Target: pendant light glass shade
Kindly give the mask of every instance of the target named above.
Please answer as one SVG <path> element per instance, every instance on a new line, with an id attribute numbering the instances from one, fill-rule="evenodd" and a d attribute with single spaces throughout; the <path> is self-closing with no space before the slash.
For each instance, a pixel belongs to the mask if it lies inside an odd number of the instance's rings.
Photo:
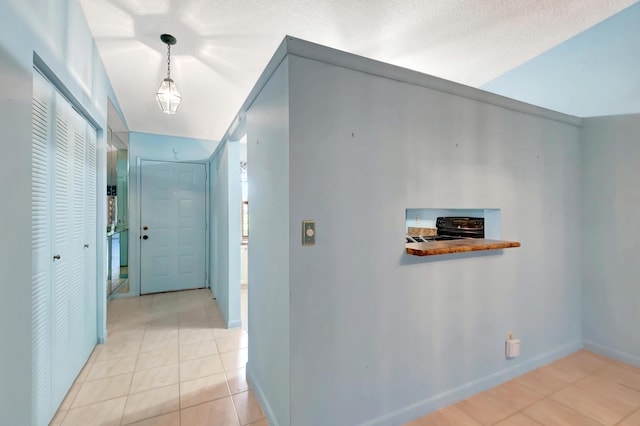
<path id="1" fill-rule="evenodd" d="M 174 82 L 171 78 L 170 72 L 171 58 L 170 53 L 171 45 L 175 45 L 177 41 L 175 37 L 169 34 L 163 34 L 159 37 L 163 43 L 167 44 L 167 78 L 164 79 L 157 92 L 156 99 L 162 111 L 167 114 L 175 114 L 181 101 L 181 96 Z"/>
<path id="2" fill-rule="evenodd" d="M 156 98 L 159 105 L 162 111 L 167 114 L 175 114 L 179 105 L 181 101 L 181 96 L 177 89 L 175 84 L 173 80 L 169 78 L 165 78 L 158 89 Z"/>

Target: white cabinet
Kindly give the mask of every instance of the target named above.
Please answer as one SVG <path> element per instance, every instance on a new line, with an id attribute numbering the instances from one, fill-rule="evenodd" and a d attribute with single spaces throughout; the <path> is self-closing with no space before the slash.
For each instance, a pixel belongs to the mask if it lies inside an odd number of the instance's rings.
<path id="1" fill-rule="evenodd" d="M 34 71 L 32 163 L 32 305 L 33 425 L 45 425 L 49 422 L 95 345 L 97 340 L 96 319 L 96 131 L 38 72 Z"/>

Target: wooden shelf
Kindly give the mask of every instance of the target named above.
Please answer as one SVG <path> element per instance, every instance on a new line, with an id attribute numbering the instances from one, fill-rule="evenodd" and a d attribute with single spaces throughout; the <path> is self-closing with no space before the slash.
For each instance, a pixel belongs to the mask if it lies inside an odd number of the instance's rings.
<path id="1" fill-rule="evenodd" d="M 522 245 L 518 242 L 484 239 L 473 239 L 470 238 L 466 239 L 426 242 L 422 243 L 406 243 L 406 254 L 417 256 L 427 256 L 476 251 L 492 250 L 519 247 Z"/>

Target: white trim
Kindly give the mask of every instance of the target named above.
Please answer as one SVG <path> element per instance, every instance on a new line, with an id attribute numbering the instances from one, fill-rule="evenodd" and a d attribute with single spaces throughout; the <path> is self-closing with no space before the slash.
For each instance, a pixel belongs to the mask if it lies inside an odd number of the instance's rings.
<path id="1" fill-rule="evenodd" d="M 258 382 L 252 379 L 254 375 L 252 369 L 249 363 L 247 361 L 246 368 L 246 377 L 247 381 L 250 385 L 256 397 L 268 423 L 271 426 L 280 426 L 271 407 L 265 393 Z M 284 419 L 288 422 L 285 424 L 290 424 L 290 419 Z"/>
<path id="2" fill-rule="evenodd" d="M 590 341 L 585 341 L 584 344 L 585 349 L 592 351 L 599 354 L 619 361 L 640 368 L 640 357 L 636 356 L 600 345 Z"/>
<path id="3" fill-rule="evenodd" d="M 360 424 L 360 426 L 384 426 L 392 424 L 402 424 L 452 404 L 507 381 L 575 352 L 583 347 L 582 341 L 578 341 L 562 346 L 558 349 L 548 352 L 516 365 L 446 391 L 406 407 Z"/>

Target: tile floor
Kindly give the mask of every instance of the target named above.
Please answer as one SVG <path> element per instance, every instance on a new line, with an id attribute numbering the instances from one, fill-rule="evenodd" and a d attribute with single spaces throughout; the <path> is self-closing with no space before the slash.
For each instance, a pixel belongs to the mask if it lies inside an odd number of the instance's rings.
<path id="1" fill-rule="evenodd" d="M 108 343 L 98 345 L 67 395 L 51 424 L 64 426 L 117 425 L 173 426 L 178 425 L 194 426 L 205 425 L 236 426 L 245 425 L 266 426 L 267 422 L 245 376 L 248 341 L 246 328 L 225 330 L 219 309 L 208 290 L 195 290 L 113 300 L 108 304 Z"/>
<path id="2" fill-rule="evenodd" d="M 72 387 L 51 424 L 69 426 L 114 425 L 177 426 L 222 425 L 237 426 L 242 425 L 269 426 L 245 377 L 248 341 L 246 326 L 246 288 L 242 288 L 243 328 L 225 330 L 219 309 L 206 289 L 113 300 L 108 307 L 108 343 L 97 347 Z M 408 423 L 404 426 L 476 426 L 480 425 L 519 426 L 559 425 L 574 426 L 596 426 L 607 425 L 640 426 L 640 369 L 594 354 L 584 349 L 569 356 L 455 404 Z"/>
<path id="3" fill-rule="evenodd" d="M 640 426 L 640 369 L 595 354 L 584 349 L 510 381 L 406 424 L 404 426 L 477 426 L 481 425 L 518 426 L 598 426 L 607 425 Z"/>

